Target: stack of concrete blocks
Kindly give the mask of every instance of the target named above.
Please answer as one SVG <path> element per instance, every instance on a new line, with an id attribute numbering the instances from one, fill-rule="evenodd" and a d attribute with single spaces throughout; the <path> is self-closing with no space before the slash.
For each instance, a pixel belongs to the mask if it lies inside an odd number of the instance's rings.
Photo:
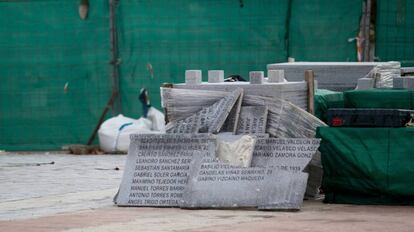
<path id="1" fill-rule="evenodd" d="M 401 68 L 401 76 L 414 76 L 414 67 L 403 67 L 405 68 Z"/>
<path id="2" fill-rule="evenodd" d="M 293 62 L 291 63 L 282 63 L 270 64 L 267 66 L 268 70 L 284 70 L 286 80 L 291 81 L 299 81 L 303 80 L 305 70 L 311 70 L 315 73 L 315 78 L 318 82 L 319 88 L 323 89 L 327 89 L 335 91 L 342 91 L 355 89 L 359 79 L 367 76 L 372 69 L 380 65 L 384 65 L 388 67 L 390 64 L 387 62 Z M 367 80 L 362 80 L 363 84 L 369 86 L 370 82 Z"/>

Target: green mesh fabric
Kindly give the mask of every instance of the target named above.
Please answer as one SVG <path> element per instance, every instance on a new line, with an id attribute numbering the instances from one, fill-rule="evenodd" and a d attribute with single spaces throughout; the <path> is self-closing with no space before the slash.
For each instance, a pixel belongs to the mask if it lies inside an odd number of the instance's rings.
<path id="1" fill-rule="evenodd" d="M 108 64 L 110 57 L 108 17 L 108 1 L 92 0 L 88 19 L 84 21 L 80 19 L 78 11 L 79 1 L 14 1 L 0 2 L 0 11 L 2 15 L 0 19 L 0 83 L 0 149 L 11 150 L 44 149 L 58 149 L 61 145 L 71 143 L 86 143 L 109 96 L 111 87 L 109 74 L 110 68 Z"/>
<path id="2" fill-rule="evenodd" d="M 348 39 L 356 37 L 359 31 L 359 22 L 361 14 L 362 0 L 306 0 L 308 1 L 292 0 L 291 16 L 289 26 L 289 56 L 294 58 L 298 61 L 357 61 L 356 46 L 355 41 L 348 43 Z"/>
<path id="3" fill-rule="evenodd" d="M 356 59 L 355 44 L 347 42 L 348 37 L 356 37 L 361 9 L 361 0 L 342 1 L 254 0 L 229 1 L 225 0 L 179 0 L 175 1 L 155 0 L 120 0 L 116 10 L 119 57 L 119 70 L 122 113 L 130 117 L 138 118 L 141 114 L 141 106 L 138 100 L 139 88 L 146 87 L 149 91 L 153 106 L 160 107 L 159 85 L 164 82 L 183 82 L 185 69 L 202 69 L 205 81 L 208 69 L 224 69 L 225 75 L 239 74 L 248 79 L 248 71 L 267 69 L 266 64 L 286 61 L 288 56 L 294 57 L 298 60 L 338 60 L 343 61 Z M 111 57 L 109 13 L 108 1 L 90 0 L 90 10 L 87 20 L 80 20 L 78 13 L 79 1 L 40 0 L 36 1 L 0 1 L 1 20 L 0 24 L 0 76 L 2 83 L 0 87 L 0 149 L 8 150 L 47 149 L 59 149 L 63 144 L 86 143 L 111 93 L 112 86 L 110 61 Z"/>
<path id="4" fill-rule="evenodd" d="M 282 62 L 286 60 L 286 50 L 284 40 L 288 0 L 241 1 L 216 0 L 212 1 L 190 1 L 186 0 L 166 1 L 157 0 L 149 1 L 124 0 L 120 2 L 118 12 L 119 38 L 119 49 L 122 62 L 120 72 L 123 109 L 126 115 L 138 117 L 141 112 L 136 100 L 140 87 L 146 87 L 149 91 L 151 100 L 156 107 L 160 107 L 159 85 L 164 82 L 183 82 L 185 69 L 201 69 L 203 73 L 203 79 L 207 81 L 207 70 L 223 69 L 226 76 L 232 74 L 239 74 L 248 79 L 248 72 L 254 70 L 265 70 L 268 63 Z M 148 66 L 152 67 L 153 75 L 148 71 Z"/>
<path id="5" fill-rule="evenodd" d="M 414 1 L 410 0 L 377 0 L 377 10 L 376 43 L 376 55 L 380 61 L 401 61 L 402 66 L 414 66 Z"/>

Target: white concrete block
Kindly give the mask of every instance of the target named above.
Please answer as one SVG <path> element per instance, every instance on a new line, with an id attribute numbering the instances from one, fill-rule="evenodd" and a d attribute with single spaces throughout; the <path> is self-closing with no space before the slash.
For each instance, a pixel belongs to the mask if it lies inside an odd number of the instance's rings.
<path id="1" fill-rule="evenodd" d="M 284 70 L 268 70 L 268 82 L 271 83 L 280 83 L 284 82 L 285 78 L 284 77 Z"/>
<path id="2" fill-rule="evenodd" d="M 224 82 L 224 71 L 222 70 L 209 70 L 208 73 L 208 82 L 211 83 L 219 83 Z"/>
<path id="3" fill-rule="evenodd" d="M 202 71 L 200 70 L 186 70 L 185 73 L 185 83 L 188 85 L 197 85 L 202 83 Z"/>
<path id="4" fill-rule="evenodd" d="M 250 84 L 263 84 L 264 80 L 264 72 L 262 71 L 251 71 L 250 73 L 249 71 Z"/>

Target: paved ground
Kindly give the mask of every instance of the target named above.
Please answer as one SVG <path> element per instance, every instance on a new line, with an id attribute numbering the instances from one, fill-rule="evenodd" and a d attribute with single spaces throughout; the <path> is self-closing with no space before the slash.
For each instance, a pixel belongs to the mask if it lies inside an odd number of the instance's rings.
<path id="1" fill-rule="evenodd" d="M 120 208 L 112 205 L 112 198 L 116 193 L 122 174 L 125 156 L 119 155 L 79 156 L 60 154 L 37 154 L 21 155 L 0 153 L 0 231 L 156 231 L 310 231 L 333 231 L 337 232 L 346 231 L 414 231 L 414 207 L 392 206 L 373 206 L 329 205 L 316 201 L 305 201 L 303 208 L 300 212 L 263 212 L 252 210 L 185 210 L 166 208 Z M 116 167 L 122 170 L 117 171 Z"/>

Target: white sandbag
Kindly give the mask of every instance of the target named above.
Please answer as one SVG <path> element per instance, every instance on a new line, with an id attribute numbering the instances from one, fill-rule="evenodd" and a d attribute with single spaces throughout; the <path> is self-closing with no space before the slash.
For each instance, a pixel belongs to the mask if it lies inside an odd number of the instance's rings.
<path id="1" fill-rule="evenodd" d="M 160 133 L 162 132 L 152 130 L 153 124 L 157 124 L 157 122 L 153 123 L 150 119 L 145 118 L 141 118 L 137 120 L 123 116 L 122 114 L 116 116 L 107 120 L 103 123 L 98 131 L 98 135 L 99 139 L 100 147 L 104 152 L 127 152 L 130 142 L 130 134 L 155 133 Z M 152 118 L 162 118 L 157 112 L 153 110 Z"/>

